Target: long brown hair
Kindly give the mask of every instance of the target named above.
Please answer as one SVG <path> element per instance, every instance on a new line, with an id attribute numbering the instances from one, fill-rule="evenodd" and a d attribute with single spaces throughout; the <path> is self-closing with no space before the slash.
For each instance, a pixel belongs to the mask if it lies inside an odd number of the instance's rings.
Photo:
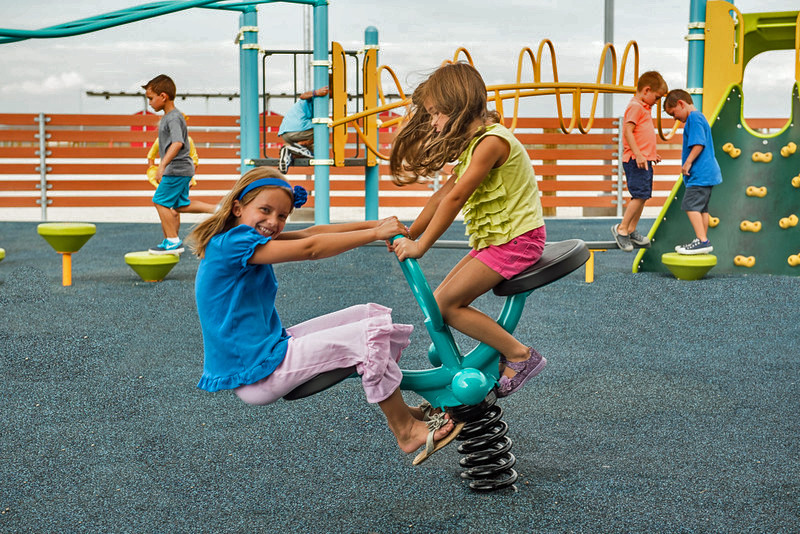
<path id="1" fill-rule="evenodd" d="M 455 160 L 465 149 L 476 134 L 474 123 L 479 118 L 484 125 L 498 120 L 497 114 L 487 110 L 487 96 L 485 84 L 479 72 L 469 63 L 447 63 L 438 68 L 428 79 L 420 84 L 412 95 L 411 117 L 395 138 L 390 158 L 390 167 L 394 182 L 399 185 L 413 183 L 420 177 L 433 175 L 446 164 Z M 431 124 L 431 116 L 426 109 L 425 102 L 430 102 L 438 112 L 450 118 L 440 133 Z"/>
<path id="2" fill-rule="evenodd" d="M 233 213 L 234 202 L 248 185 L 256 180 L 263 178 L 275 178 L 286 180 L 285 176 L 276 169 L 269 167 L 258 167 L 248 172 L 238 180 L 231 191 L 223 198 L 217 211 L 209 217 L 194 227 L 187 239 L 191 244 L 193 252 L 200 258 L 204 257 L 205 250 L 212 237 L 218 234 L 226 232 L 235 226 L 237 218 Z M 243 206 L 252 202 L 264 187 L 276 187 L 287 192 L 290 198 L 294 196 L 290 189 L 279 186 L 265 186 L 256 188 L 244 195 L 240 202 Z"/>

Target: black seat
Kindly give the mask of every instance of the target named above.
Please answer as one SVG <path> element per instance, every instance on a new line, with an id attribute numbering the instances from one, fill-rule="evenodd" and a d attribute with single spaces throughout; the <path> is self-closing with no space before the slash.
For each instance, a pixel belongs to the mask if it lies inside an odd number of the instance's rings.
<path id="1" fill-rule="evenodd" d="M 577 239 L 571 239 L 546 245 L 539 261 L 521 273 L 510 279 L 502 282 L 493 288 L 493 292 L 499 296 L 508 296 L 532 290 L 548 284 L 565 276 L 582 266 L 590 258 L 590 252 L 584 241 Z"/>
<path id="2" fill-rule="evenodd" d="M 287 400 L 297 400 L 307 397 L 325 390 L 351 376 L 357 373 L 354 365 L 349 367 L 335 369 L 321 373 L 308 381 L 301 384 L 282 397 Z"/>

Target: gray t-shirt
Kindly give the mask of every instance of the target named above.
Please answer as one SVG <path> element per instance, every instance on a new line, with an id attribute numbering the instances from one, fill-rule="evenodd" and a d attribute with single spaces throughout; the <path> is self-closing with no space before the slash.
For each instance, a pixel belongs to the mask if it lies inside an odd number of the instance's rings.
<path id="1" fill-rule="evenodd" d="M 190 149 L 187 126 L 182 113 L 177 109 L 173 109 L 160 120 L 158 129 L 159 147 L 159 156 L 162 160 L 166 152 L 170 145 L 174 142 L 179 142 L 183 145 L 178 153 L 167 165 L 164 171 L 163 175 L 180 176 L 193 176 L 195 171 L 193 162 L 190 156 Z"/>

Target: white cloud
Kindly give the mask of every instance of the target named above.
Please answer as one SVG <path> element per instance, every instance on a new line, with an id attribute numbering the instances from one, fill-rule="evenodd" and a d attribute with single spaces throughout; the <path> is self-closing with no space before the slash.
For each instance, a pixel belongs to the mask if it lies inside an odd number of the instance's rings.
<path id="1" fill-rule="evenodd" d="M 20 80 L 0 86 L 0 92 L 5 93 L 9 93 L 37 95 L 52 95 L 67 90 L 86 87 L 87 83 L 81 74 L 71 71 L 48 76 L 44 79 L 36 80 L 31 79 L 25 80 Z"/>

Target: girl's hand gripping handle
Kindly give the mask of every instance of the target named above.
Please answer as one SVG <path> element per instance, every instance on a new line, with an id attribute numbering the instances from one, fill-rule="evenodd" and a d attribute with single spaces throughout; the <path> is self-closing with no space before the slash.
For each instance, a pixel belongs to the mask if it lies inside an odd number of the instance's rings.
<path id="1" fill-rule="evenodd" d="M 431 325 L 436 329 L 442 328 L 444 324 L 441 314 L 430 287 L 415 258 L 400 258 L 398 253 L 398 259 L 400 266 L 411 289 L 426 318 L 430 321 Z M 402 243 L 409 242 L 414 243 L 402 235 L 396 235 L 390 239 L 390 246 L 396 247 L 397 240 L 402 239 Z"/>

